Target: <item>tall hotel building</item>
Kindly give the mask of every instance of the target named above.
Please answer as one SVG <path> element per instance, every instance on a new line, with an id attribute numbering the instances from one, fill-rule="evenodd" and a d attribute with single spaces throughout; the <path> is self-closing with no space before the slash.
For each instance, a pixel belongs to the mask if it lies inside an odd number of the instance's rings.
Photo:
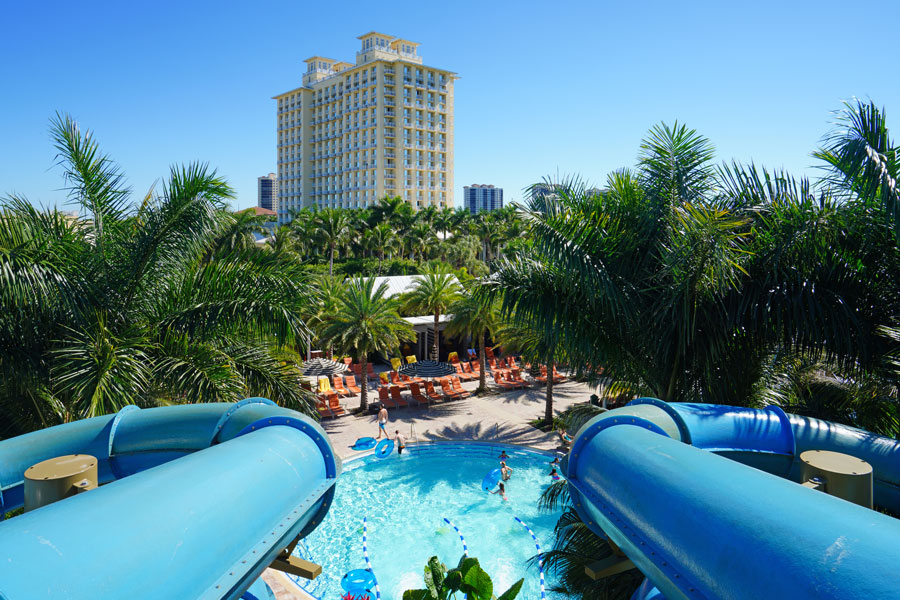
<path id="1" fill-rule="evenodd" d="M 360 37 L 362 47 L 356 54 L 355 64 L 315 56 L 306 60 L 307 70 L 302 79 L 302 86 L 275 96 L 277 102 L 278 214 L 279 224 L 291 221 L 291 211 L 306 207 L 363 208 L 386 196 L 401 196 L 416 209 L 428 206 L 453 207 L 453 87 L 456 73 L 423 65 L 416 43 L 371 31 Z"/>

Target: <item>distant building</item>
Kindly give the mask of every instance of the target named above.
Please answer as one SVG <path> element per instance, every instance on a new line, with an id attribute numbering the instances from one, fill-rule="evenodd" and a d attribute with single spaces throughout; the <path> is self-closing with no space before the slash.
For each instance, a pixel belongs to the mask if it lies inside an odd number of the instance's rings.
<path id="1" fill-rule="evenodd" d="M 479 212 L 496 210 L 503 207 L 503 189 L 490 185 L 484 185 L 472 184 L 474 185 L 464 187 L 464 207 L 473 215 Z"/>
<path id="2" fill-rule="evenodd" d="M 275 173 L 270 173 L 266 176 L 258 177 L 258 202 L 257 206 L 277 213 L 277 206 L 278 190 L 277 177 Z"/>
<path id="3" fill-rule="evenodd" d="M 364 208 L 387 196 L 400 196 L 416 210 L 427 206 L 454 207 L 453 188 L 453 89 L 457 75 L 450 71 L 424 65 L 415 42 L 376 32 L 369 32 L 359 37 L 361 45 L 353 63 L 314 56 L 305 61 L 307 67 L 300 86 L 277 95 L 277 148 L 279 191 L 279 223 L 290 222 L 292 211 L 303 207 Z"/>

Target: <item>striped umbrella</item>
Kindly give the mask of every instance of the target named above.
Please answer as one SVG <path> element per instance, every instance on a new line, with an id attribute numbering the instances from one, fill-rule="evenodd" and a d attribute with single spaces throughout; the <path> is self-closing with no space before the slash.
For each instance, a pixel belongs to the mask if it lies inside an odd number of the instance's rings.
<path id="1" fill-rule="evenodd" d="M 448 363 L 431 360 L 422 360 L 402 366 L 399 370 L 399 373 L 412 377 L 433 378 L 454 374 L 458 371 L 452 365 Z"/>
<path id="2" fill-rule="evenodd" d="M 349 367 L 344 363 L 321 358 L 317 358 L 306 361 L 303 365 L 303 375 L 312 377 L 325 376 L 329 376 L 345 372 Z"/>

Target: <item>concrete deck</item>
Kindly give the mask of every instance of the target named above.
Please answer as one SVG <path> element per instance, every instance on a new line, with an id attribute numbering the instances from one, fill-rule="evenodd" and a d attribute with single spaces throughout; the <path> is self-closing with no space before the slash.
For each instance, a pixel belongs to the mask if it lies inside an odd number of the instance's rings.
<path id="1" fill-rule="evenodd" d="M 529 422 L 543 417 L 545 400 L 545 388 L 534 386 L 525 390 L 503 391 L 489 384 L 489 393 L 478 397 L 472 396 L 464 400 L 438 402 L 429 408 L 413 407 L 389 410 L 389 423 L 387 429 L 392 438 L 396 429 L 410 442 L 412 424 L 420 441 L 449 440 L 468 440 L 491 441 L 519 444 L 552 451 L 559 446 L 557 433 L 544 433 L 530 426 Z M 345 459 L 361 454 L 349 449 L 359 437 L 378 437 L 377 415 L 367 415 L 356 417 L 348 416 L 322 420 L 321 424 L 327 432 L 338 455 Z M 558 414 L 573 404 L 587 401 L 594 390 L 584 384 L 568 381 L 554 386 L 554 413 Z M 359 396 L 352 396 L 341 401 L 346 409 L 358 408 Z M 472 391 L 477 387 L 477 381 L 462 383 L 465 390 Z M 369 392 L 370 402 L 377 399 L 377 393 Z"/>

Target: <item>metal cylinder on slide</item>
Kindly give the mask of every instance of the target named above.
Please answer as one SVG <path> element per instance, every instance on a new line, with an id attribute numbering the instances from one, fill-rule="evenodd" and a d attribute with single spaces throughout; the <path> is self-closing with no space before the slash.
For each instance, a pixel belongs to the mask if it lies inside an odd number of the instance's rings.
<path id="1" fill-rule="evenodd" d="M 873 508 L 873 469 L 866 461 L 847 454 L 824 450 L 809 450 L 801 453 L 800 458 L 802 465 L 802 481 L 807 482 L 812 480 L 821 481 L 818 488 L 826 493 L 868 508 Z"/>
<path id="2" fill-rule="evenodd" d="M 28 468 L 24 474 L 24 510 L 27 512 L 87 490 L 95 489 L 98 484 L 98 459 L 88 454 L 74 454 L 51 458 L 38 463 Z"/>

